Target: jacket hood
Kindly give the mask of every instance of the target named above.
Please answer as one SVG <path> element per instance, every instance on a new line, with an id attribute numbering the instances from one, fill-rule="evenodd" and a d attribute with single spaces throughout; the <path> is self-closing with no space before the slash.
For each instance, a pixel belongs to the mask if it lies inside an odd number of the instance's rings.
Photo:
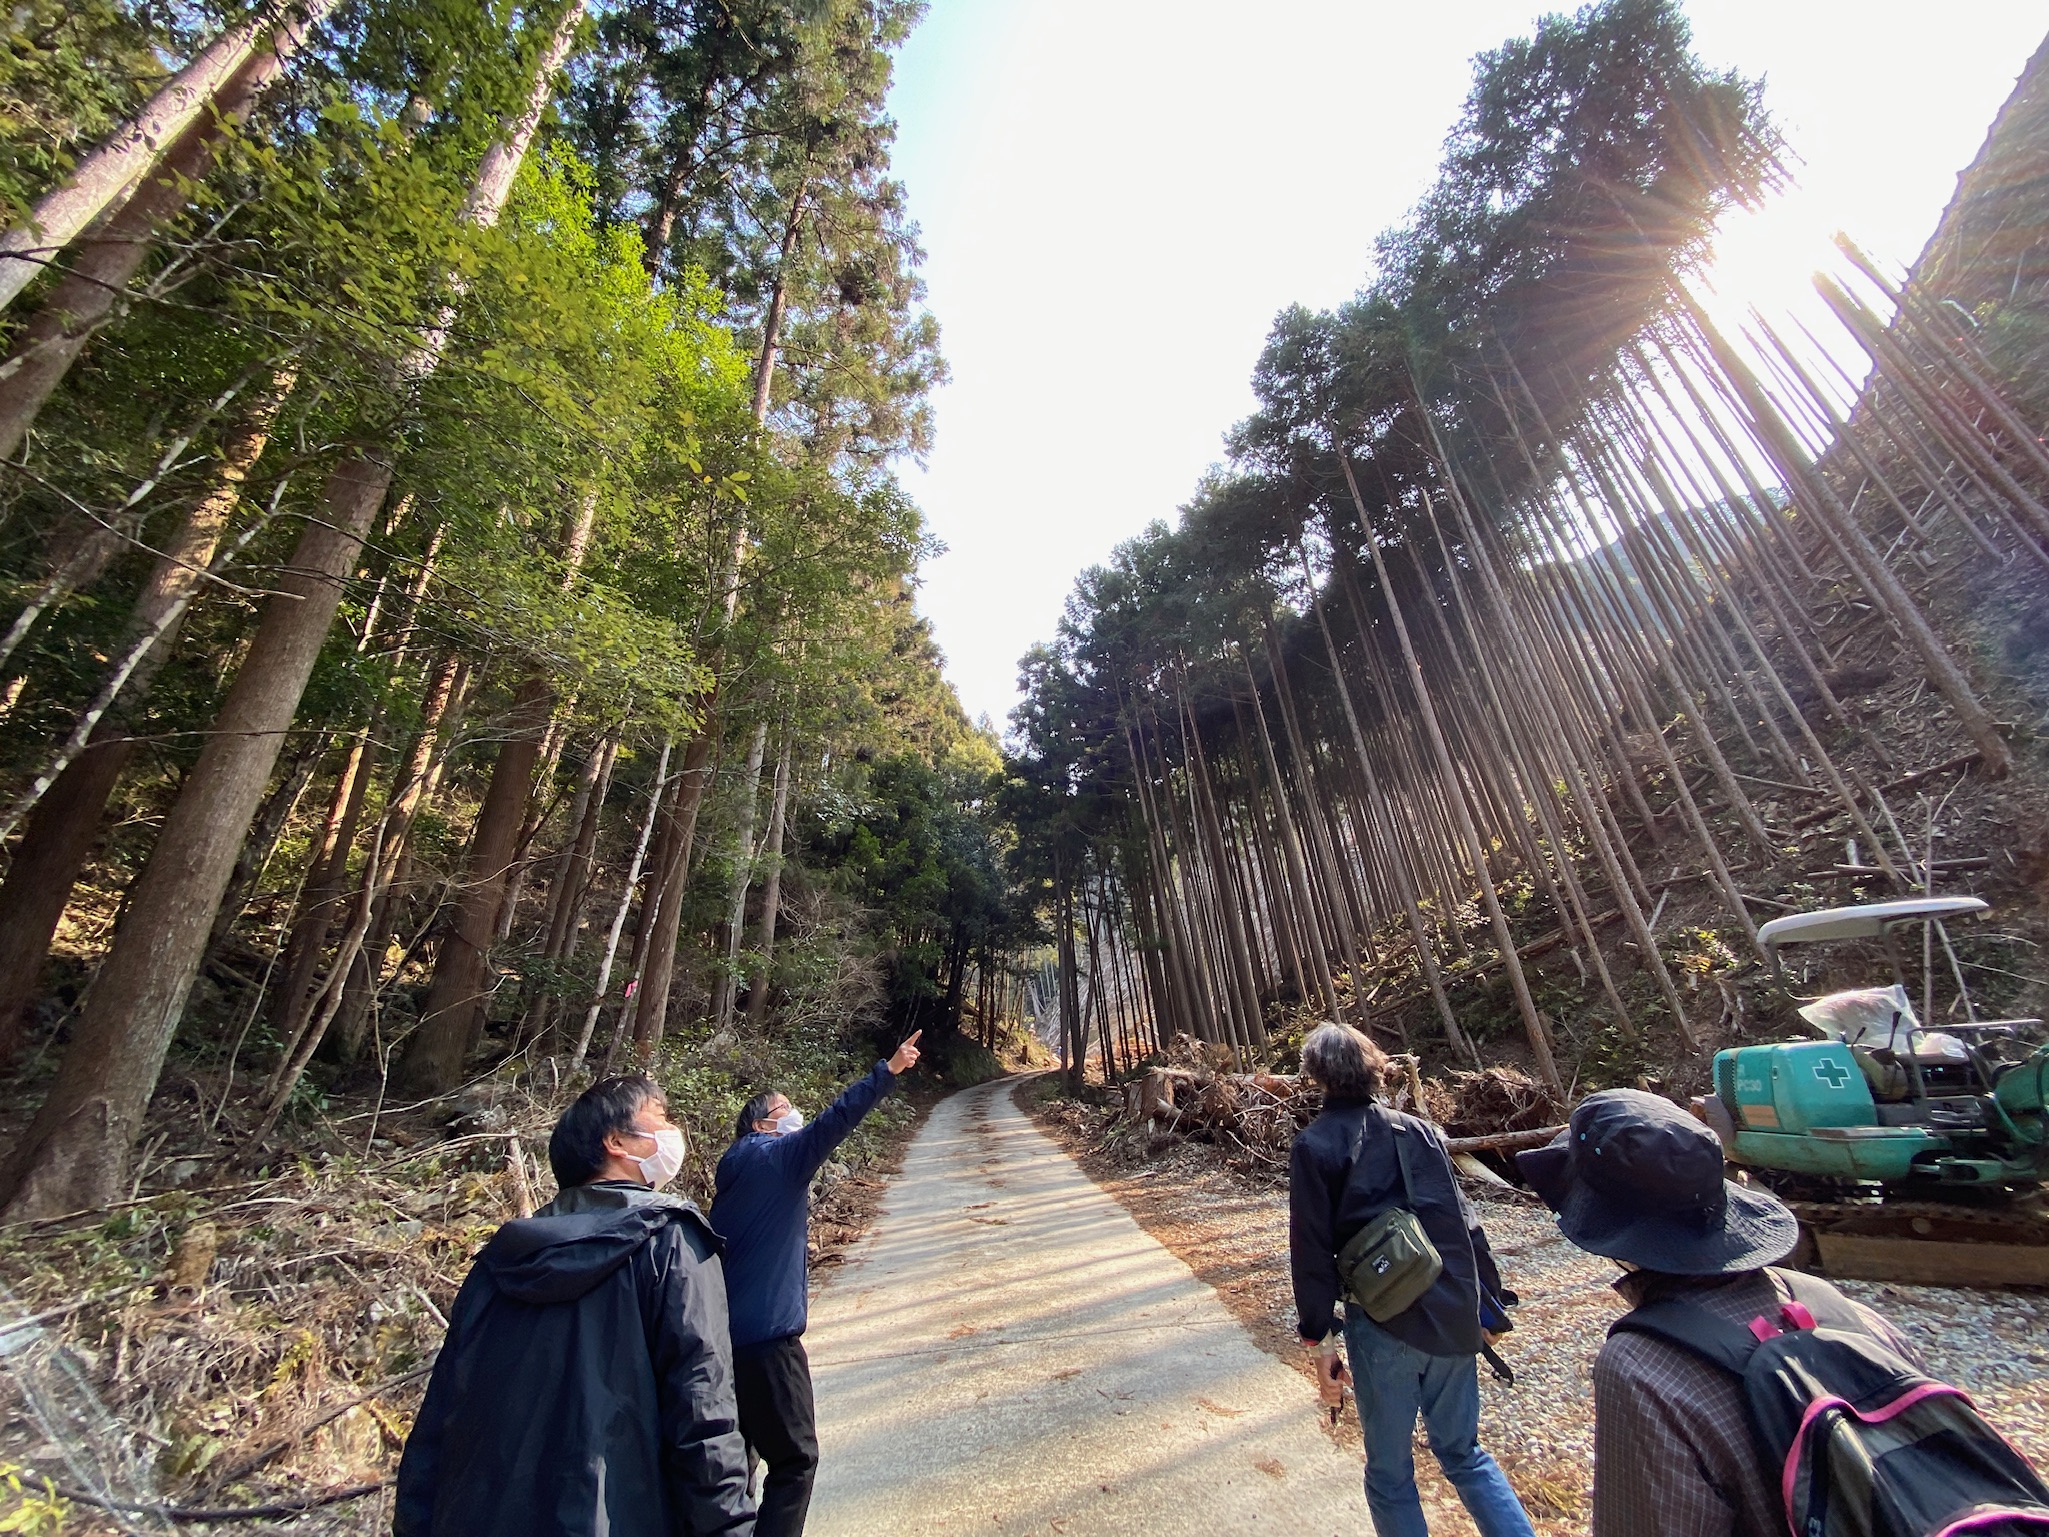
<path id="1" fill-rule="evenodd" d="M 559 1193 L 556 1198 L 539 1209 L 536 1215 L 544 1218 L 603 1211 L 616 1211 L 632 1208 L 653 1208 L 689 1212 L 697 1212 L 696 1204 L 683 1197 L 633 1182 L 605 1180 L 572 1187 Z"/>
<path id="2" fill-rule="evenodd" d="M 572 1188 L 534 1217 L 504 1223 L 478 1257 L 503 1295 L 526 1304 L 551 1304 L 574 1301 L 592 1290 L 627 1262 L 641 1245 L 674 1220 L 692 1221 L 716 1244 L 704 1219 L 692 1202 L 641 1187 L 609 1184 Z"/>

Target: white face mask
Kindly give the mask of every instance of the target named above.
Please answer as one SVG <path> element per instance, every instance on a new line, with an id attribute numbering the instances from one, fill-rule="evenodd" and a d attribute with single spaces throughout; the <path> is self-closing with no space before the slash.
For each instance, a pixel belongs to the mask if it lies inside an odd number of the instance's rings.
<path id="1" fill-rule="evenodd" d="M 774 1125 L 777 1135 L 788 1135 L 801 1129 L 805 1123 L 802 1113 L 791 1107 L 776 1119 Z"/>
<path id="2" fill-rule="evenodd" d="M 684 1133 L 679 1129 L 671 1127 L 639 1134 L 652 1137 L 656 1147 L 652 1154 L 635 1160 L 642 1176 L 652 1188 L 659 1189 L 673 1179 L 683 1166 L 686 1149 Z"/>

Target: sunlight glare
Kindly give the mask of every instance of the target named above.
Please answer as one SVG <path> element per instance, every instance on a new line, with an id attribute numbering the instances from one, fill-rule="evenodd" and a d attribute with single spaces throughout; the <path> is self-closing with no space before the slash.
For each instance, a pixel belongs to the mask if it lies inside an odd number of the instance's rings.
<path id="1" fill-rule="evenodd" d="M 1870 362 L 1820 300 L 1812 283 L 1817 273 L 1840 274 L 1848 264 L 1833 243 L 1839 229 L 1858 239 L 1858 230 L 1846 227 L 1825 199 L 1796 186 L 1757 209 L 1729 216 L 1717 236 L 1712 256 L 1694 289 L 1711 320 L 1727 335 L 1740 335 L 1753 309 L 1784 334 L 1792 334 L 1787 319 L 1796 318 L 1826 346 L 1835 363 L 1860 381 Z M 1881 249 L 1872 253 L 1890 266 L 1897 253 Z"/>

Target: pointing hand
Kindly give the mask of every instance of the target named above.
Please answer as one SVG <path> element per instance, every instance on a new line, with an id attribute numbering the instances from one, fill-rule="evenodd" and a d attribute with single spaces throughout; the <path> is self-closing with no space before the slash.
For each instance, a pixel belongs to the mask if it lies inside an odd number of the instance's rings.
<path id="1" fill-rule="evenodd" d="M 901 1075 L 916 1065 L 921 1055 L 916 1044 L 922 1034 L 920 1029 L 903 1041 L 896 1051 L 888 1060 L 887 1065 L 892 1074 Z"/>

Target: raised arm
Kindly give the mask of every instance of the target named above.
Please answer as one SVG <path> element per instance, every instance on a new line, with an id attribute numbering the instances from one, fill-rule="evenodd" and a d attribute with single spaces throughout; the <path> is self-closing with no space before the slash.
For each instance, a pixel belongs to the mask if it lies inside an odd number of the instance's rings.
<path id="1" fill-rule="evenodd" d="M 916 1064 L 920 1055 L 916 1044 L 923 1031 L 914 1032 L 887 1061 L 878 1061 L 868 1075 L 848 1087 L 816 1120 L 776 1142 L 773 1152 L 793 1177 L 808 1180 L 896 1082 L 898 1076 Z"/>

